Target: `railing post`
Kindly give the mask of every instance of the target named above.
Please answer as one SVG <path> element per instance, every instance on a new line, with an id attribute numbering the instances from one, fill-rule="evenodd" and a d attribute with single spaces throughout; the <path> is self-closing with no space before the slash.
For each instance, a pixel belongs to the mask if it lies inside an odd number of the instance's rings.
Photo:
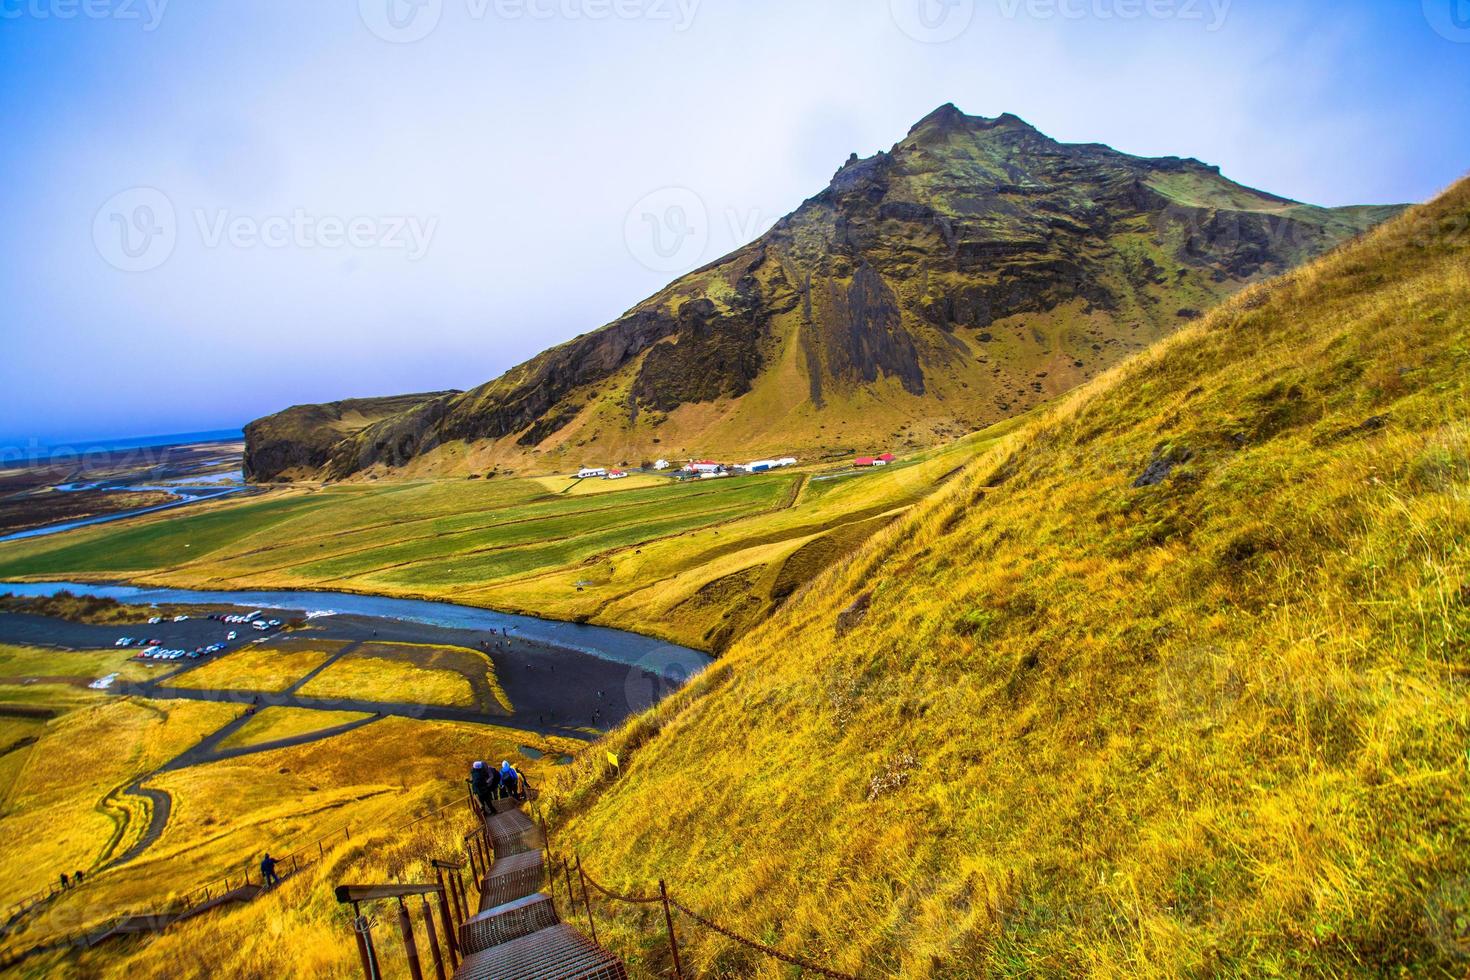
<path id="1" fill-rule="evenodd" d="M 568 895 L 568 910 L 570 914 L 575 915 L 575 894 L 573 890 L 569 867 L 567 860 L 563 857 L 562 861 Z"/>
<path id="2" fill-rule="evenodd" d="M 441 919 L 446 935 L 446 944 L 450 951 L 451 966 L 457 966 L 458 960 L 458 954 L 456 928 L 451 912 L 442 869 L 436 868 L 436 877 L 439 889 L 438 895 Z"/>
<path id="3" fill-rule="evenodd" d="M 471 874 L 473 878 L 478 878 L 479 874 L 477 866 L 476 853 L 471 843 L 466 841 L 466 850 L 468 857 Z"/>
<path id="4" fill-rule="evenodd" d="M 441 951 L 433 918 L 433 913 L 428 896 L 423 894 L 423 912 L 428 942 L 435 970 L 437 980 L 446 980 L 443 957 Z"/>
<path id="5" fill-rule="evenodd" d="M 583 890 L 584 904 L 589 923 L 589 929 L 592 935 L 592 939 L 595 944 L 598 943 L 598 939 L 594 920 L 593 919 L 590 904 L 590 896 L 585 875 L 582 869 L 580 857 L 578 853 L 576 860 L 580 880 Z"/>
<path id="6" fill-rule="evenodd" d="M 398 897 L 399 920 L 408 966 L 413 980 L 423 980 L 419 954 L 413 931 L 411 917 L 402 897 Z"/>
<path id="7" fill-rule="evenodd" d="M 665 881 L 661 878 L 658 883 L 665 917 L 669 943 L 672 956 L 676 980 L 682 980 L 682 970 L 678 946 L 671 913 L 669 899 Z"/>
<path id="8" fill-rule="evenodd" d="M 352 924 L 366 980 L 381 980 L 377 967 L 375 949 L 372 942 L 370 921 L 361 914 L 359 904 L 354 901 L 353 906 L 354 917 Z"/>
<path id="9" fill-rule="evenodd" d="M 453 873 L 451 880 L 455 886 L 456 901 L 458 905 L 459 922 L 463 923 L 468 917 L 468 897 L 460 870 L 456 869 Z"/>

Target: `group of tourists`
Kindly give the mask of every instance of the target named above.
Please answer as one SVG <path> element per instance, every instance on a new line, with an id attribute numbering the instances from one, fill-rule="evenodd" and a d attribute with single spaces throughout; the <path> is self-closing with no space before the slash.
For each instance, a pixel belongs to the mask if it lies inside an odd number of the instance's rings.
<path id="1" fill-rule="evenodd" d="M 503 761 L 498 769 L 487 766 L 483 761 L 477 760 L 472 765 L 470 777 L 471 790 L 483 808 L 490 811 L 492 800 L 510 798 L 526 800 L 529 787 L 526 777 L 507 761 Z"/>

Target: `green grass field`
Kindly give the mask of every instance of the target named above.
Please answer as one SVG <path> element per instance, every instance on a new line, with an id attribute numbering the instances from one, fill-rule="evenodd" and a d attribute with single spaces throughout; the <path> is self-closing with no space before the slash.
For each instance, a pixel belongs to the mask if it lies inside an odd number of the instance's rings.
<path id="1" fill-rule="evenodd" d="M 839 463 L 737 479 L 684 482 L 645 477 L 622 484 L 593 480 L 575 484 L 541 478 L 334 485 L 315 490 L 288 489 L 251 499 L 0 545 L 0 579 L 123 578 L 165 585 L 212 588 L 314 588 L 440 599 L 633 629 L 716 650 L 743 624 L 761 616 L 831 562 L 927 494 L 1004 430 L 999 427 L 974 438 L 909 456 L 887 468 L 855 473 Z"/>

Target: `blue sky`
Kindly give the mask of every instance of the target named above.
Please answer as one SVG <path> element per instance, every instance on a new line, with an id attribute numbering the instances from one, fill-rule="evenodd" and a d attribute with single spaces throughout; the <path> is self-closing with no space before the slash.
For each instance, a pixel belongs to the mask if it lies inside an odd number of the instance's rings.
<path id="1" fill-rule="evenodd" d="M 1105 142 L 1133 154 L 1198 156 L 1243 183 L 1321 205 L 1425 200 L 1470 168 L 1470 0 L 1337 3 L 1248 0 L 636 0 L 0 0 L 0 189 L 3 309 L 0 448 L 233 426 L 295 402 L 476 385 L 548 346 L 605 323 L 676 275 L 751 238 L 820 189 L 848 155 L 886 149 L 932 108 L 950 100 L 972 114 L 1016 113 L 1059 140 Z M 652 204 L 667 217 L 671 200 L 695 235 L 679 253 L 661 254 L 638 219 Z"/>

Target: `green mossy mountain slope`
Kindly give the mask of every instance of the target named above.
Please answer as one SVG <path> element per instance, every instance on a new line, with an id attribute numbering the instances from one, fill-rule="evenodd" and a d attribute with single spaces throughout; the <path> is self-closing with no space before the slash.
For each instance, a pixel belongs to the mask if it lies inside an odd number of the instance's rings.
<path id="1" fill-rule="evenodd" d="M 335 480 L 359 473 L 440 476 L 502 467 L 543 471 L 687 455 L 796 453 L 806 456 L 928 445 L 1021 413 L 1146 347 L 1245 285 L 1289 269 L 1396 213 L 1397 207 L 1317 208 L 1251 190 L 1193 159 L 1132 157 L 1104 146 L 1059 144 L 1016 117 L 974 118 L 946 105 L 919 122 L 891 151 L 847 162 L 824 189 L 754 242 L 677 281 L 606 326 L 549 350 L 478 389 L 437 397 L 335 439 L 321 472 Z"/>

